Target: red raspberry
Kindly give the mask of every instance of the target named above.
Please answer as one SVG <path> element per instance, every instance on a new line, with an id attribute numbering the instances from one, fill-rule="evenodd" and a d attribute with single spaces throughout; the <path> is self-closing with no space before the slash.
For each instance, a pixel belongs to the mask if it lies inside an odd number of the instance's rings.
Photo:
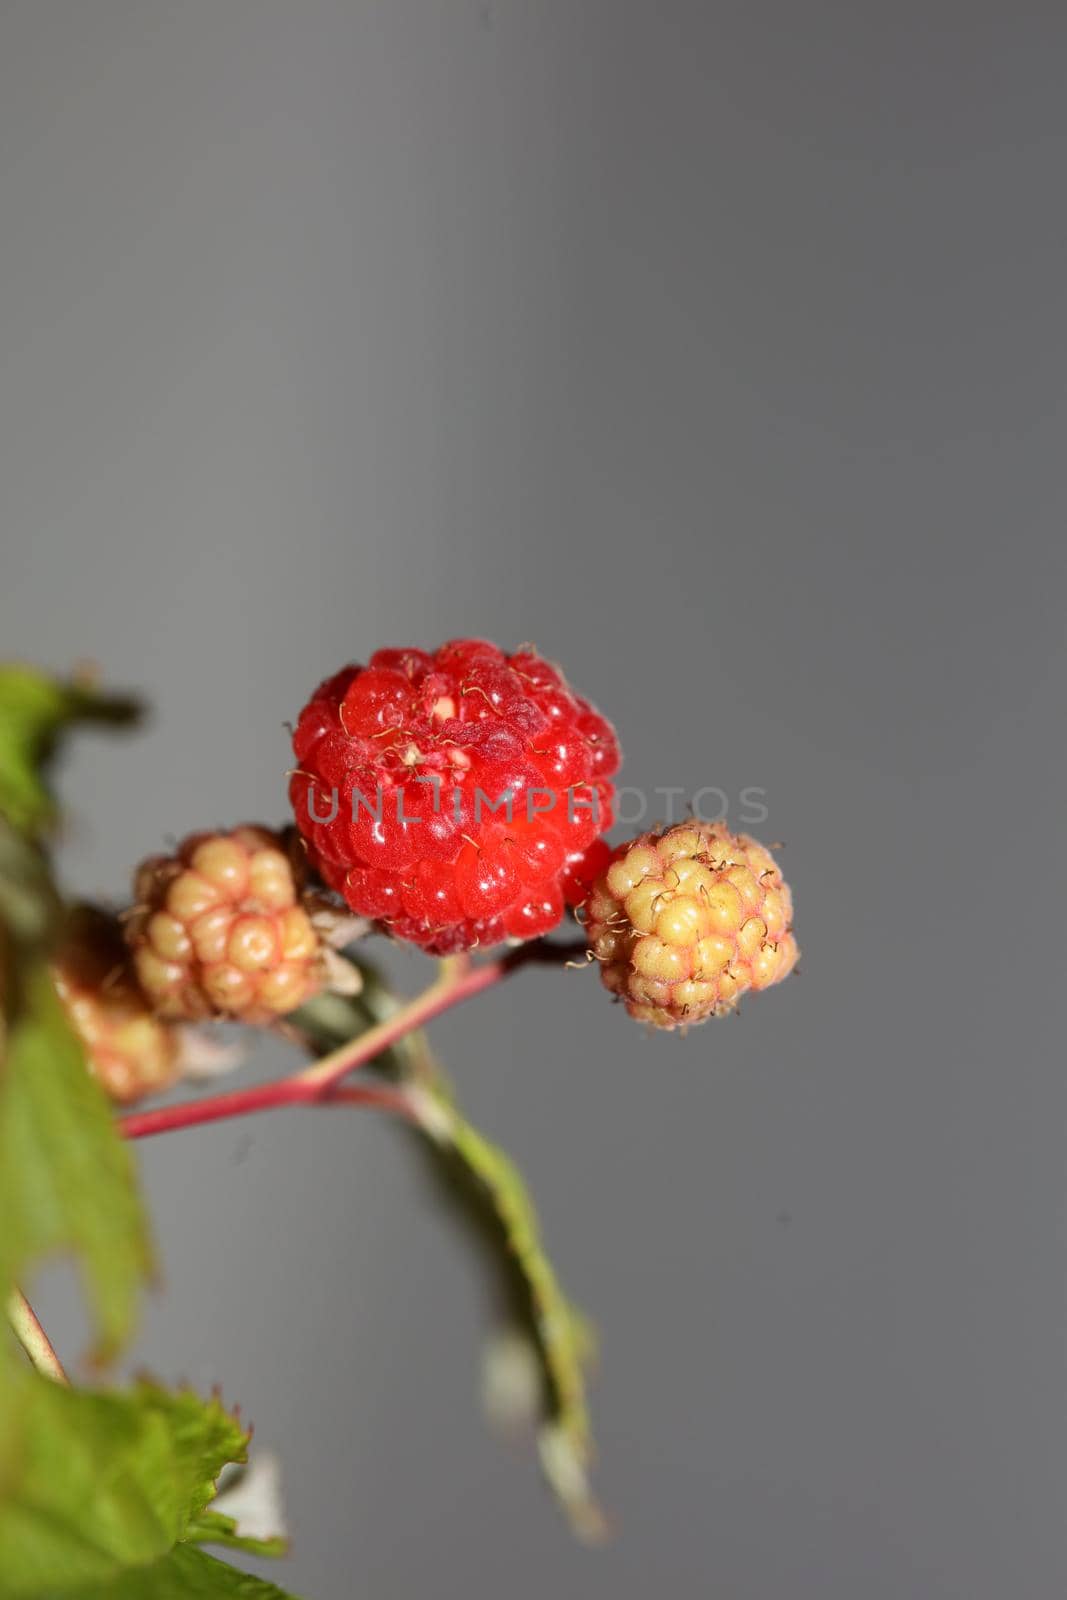
<path id="1" fill-rule="evenodd" d="M 744 991 L 763 989 L 787 977 L 799 955 L 792 931 L 792 898 L 776 864 L 766 848 L 746 835 L 734 835 L 723 824 L 695 821 L 668 829 L 663 834 L 648 833 L 619 848 L 607 870 L 598 878 L 583 909 L 588 936 L 606 986 L 625 1000 L 629 1015 L 664 1029 L 699 1022 L 734 1009 Z"/>
<path id="2" fill-rule="evenodd" d="M 125 1104 L 167 1088 L 180 1076 L 180 1051 L 177 1030 L 153 1015 L 138 985 L 118 920 L 94 906 L 78 905 L 71 912 L 52 963 L 52 978 L 69 1018 L 85 1049 L 88 1065 L 111 1099 Z"/>
<path id="3" fill-rule="evenodd" d="M 298 1007 L 323 987 L 329 961 L 302 897 L 304 865 L 294 839 L 257 826 L 244 825 L 226 833 L 199 833 L 184 840 L 175 856 L 150 858 L 138 870 L 135 881 L 136 906 L 126 921 L 126 935 L 141 985 L 159 1015 L 190 1020 L 216 1016 L 263 1024 Z"/>
<path id="4" fill-rule="evenodd" d="M 354 911 L 386 924 L 393 933 L 438 955 L 546 933 L 561 920 L 567 891 L 581 899 L 580 866 L 591 845 L 611 824 L 612 783 L 621 758 L 613 728 L 592 706 L 569 688 L 560 671 L 528 647 L 510 656 L 485 641 L 459 639 L 431 654 L 415 649 L 379 650 L 365 667 L 351 665 L 320 686 L 301 714 L 293 742 L 298 764 L 289 788 L 296 819 L 317 869 Z"/>

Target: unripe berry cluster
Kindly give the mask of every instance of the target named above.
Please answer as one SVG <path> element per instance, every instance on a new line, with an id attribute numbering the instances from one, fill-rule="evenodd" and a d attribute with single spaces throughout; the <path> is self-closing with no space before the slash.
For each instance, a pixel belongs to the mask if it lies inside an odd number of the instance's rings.
<path id="1" fill-rule="evenodd" d="M 665 1029 L 695 1023 L 732 1010 L 746 991 L 764 989 L 788 976 L 799 954 L 792 930 L 792 897 L 770 852 L 751 837 L 731 833 L 723 824 L 696 821 L 642 836 L 620 850 L 595 885 L 582 911 L 593 956 L 600 962 L 604 985 L 623 999 L 630 1016 Z"/>
<path id="2" fill-rule="evenodd" d="M 288 839 L 261 827 L 246 824 L 227 833 L 195 834 L 184 840 L 175 855 L 151 858 L 139 868 L 135 882 L 136 903 L 125 924 L 138 980 L 158 1015 L 193 1020 L 209 1017 L 228 1017 L 248 1023 L 266 1023 L 304 1003 L 323 986 L 323 949 L 302 897 L 304 875 L 300 855 Z"/>
<path id="3" fill-rule="evenodd" d="M 567 901 L 582 897 L 588 884 L 586 854 L 612 822 L 612 778 L 621 760 L 613 728 L 590 703 L 570 689 L 561 672 L 529 647 L 509 656 L 484 640 L 452 640 L 432 654 L 416 649 L 379 650 L 365 667 L 352 665 L 320 685 L 301 714 L 293 740 L 298 766 L 291 779 L 291 801 L 312 861 L 324 879 L 355 912 L 383 923 L 395 935 L 439 954 L 541 935 L 559 923 Z"/>

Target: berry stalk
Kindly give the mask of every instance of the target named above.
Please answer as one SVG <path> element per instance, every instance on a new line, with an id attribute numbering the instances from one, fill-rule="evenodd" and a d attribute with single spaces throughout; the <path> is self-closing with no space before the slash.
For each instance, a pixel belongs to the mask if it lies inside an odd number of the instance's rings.
<path id="1" fill-rule="evenodd" d="M 124 1137 L 133 1139 L 283 1106 L 321 1103 L 338 1099 L 338 1086 L 347 1075 L 370 1062 L 402 1038 L 454 1006 L 499 983 L 521 967 L 534 962 L 561 964 L 585 955 L 584 942 L 567 945 L 536 942 L 519 948 L 504 957 L 477 966 L 445 967 L 440 978 L 391 1017 L 334 1050 L 312 1066 L 281 1080 L 157 1110 L 129 1115 L 118 1120 Z M 344 1101 L 409 1113 L 403 1097 L 380 1087 L 363 1087 L 345 1092 Z"/>

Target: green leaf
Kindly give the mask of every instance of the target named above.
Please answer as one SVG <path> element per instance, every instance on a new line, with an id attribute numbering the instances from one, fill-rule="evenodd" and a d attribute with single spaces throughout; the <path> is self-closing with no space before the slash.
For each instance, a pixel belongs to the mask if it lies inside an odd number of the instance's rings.
<path id="1" fill-rule="evenodd" d="M 60 919 L 60 905 L 46 860 L 36 844 L 25 838 L 0 814 L 0 1016 L 11 1022 L 25 1001 L 24 984 L 26 972 L 44 957 L 51 945 Z"/>
<path id="2" fill-rule="evenodd" d="M 190 1525 L 185 1535 L 187 1542 L 213 1544 L 223 1547 L 238 1549 L 260 1556 L 273 1558 L 283 1556 L 288 1548 L 288 1540 L 282 1536 L 262 1538 L 241 1534 L 234 1518 L 210 1509 L 203 1512 Z"/>
<path id="3" fill-rule="evenodd" d="M 178 1545 L 170 1554 L 150 1566 L 129 1570 L 116 1579 L 71 1591 L 65 1600 L 298 1600 L 269 1581 L 241 1572 L 189 1545 Z"/>
<path id="4" fill-rule="evenodd" d="M 217 1400 L 204 1401 L 190 1391 L 170 1392 L 145 1382 L 128 1393 L 101 1393 L 71 1389 L 34 1374 L 25 1376 L 8 1489 L 0 1503 L 0 1593 L 14 1597 L 63 1595 L 89 1584 L 108 1584 L 127 1568 L 155 1562 L 198 1525 L 224 1465 L 246 1459 L 248 1434 Z"/>
<path id="5" fill-rule="evenodd" d="M 135 713 L 133 702 L 99 694 L 87 681 L 58 682 L 24 665 L 0 664 L 0 1053 L 0 1295 L 6 1301 L 10 1288 L 38 1256 L 70 1248 L 80 1256 L 92 1302 L 99 1356 L 113 1355 L 131 1328 L 139 1285 L 151 1266 L 147 1227 L 134 1186 L 132 1162 L 116 1131 L 107 1102 L 87 1070 L 82 1050 L 66 1021 L 45 964 L 58 919 L 58 898 L 36 836 L 55 814 L 41 771 L 65 725 L 81 720 L 128 721 Z M 6 1411 L 13 1401 L 0 1397 Z"/>
<path id="6" fill-rule="evenodd" d="M 97 1331 L 96 1353 L 102 1358 L 113 1355 L 131 1330 L 140 1286 L 152 1266 L 146 1218 L 135 1185 L 133 1161 L 115 1126 L 107 1100 L 86 1066 L 81 1046 L 69 1026 L 46 969 L 39 965 L 26 982 L 26 1007 L 10 1029 L 0 1080 L 0 1281 L 5 1292 L 39 1256 L 68 1249 L 76 1251 L 83 1267 Z"/>
<path id="7" fill-rule="evenodd" d="M 214 1496 L 218 1477 L 226 1465 L 246 1462 L 250 1433 L 241 1424 L 237 1416 L 225 1410 L 217 1396 L 206 1402 L 191 1389 L 169 1390 L 143 1381 L 134 1391 L 133 1397 L 143 1413 L 160 1417 L 167 1427 L 181 1490 L 181 1518 L 179 1537 L 186 1538 L 191 1524 L 205 1514 L 204 1509 Z"/>
<path id="8" fill-rule="evenodd" d="M 0 665 L 0 812 L 20 831 L 33 835 L 54 821 L 54 803 L 40 772 L 54 751 L 57 736 L 66 725 L 86 721 L 127 724 L 135 720 L 140 708 L 131 698 L 104 694 L 84 680 L 60 681 L 18 663 Z"/>

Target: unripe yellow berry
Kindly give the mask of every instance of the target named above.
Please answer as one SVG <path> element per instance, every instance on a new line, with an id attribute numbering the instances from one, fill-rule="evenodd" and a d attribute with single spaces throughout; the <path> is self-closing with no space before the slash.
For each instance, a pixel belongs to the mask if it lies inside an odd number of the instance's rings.
<path id="1" fill-rule="evenodd" d="M 188 837 L 173 857 L 156 858 L 144 864 L 134 879 L 139 902 L 126 923 L 126 935 L 140 983 L 155 1010 L 164 1017 L 193 1020 L 216 1015 L 261 1024 L 298 1007 L 323 987 L 328 956 L 302 900 L 305 881 L 302 855 L 291 849 L 288 837 L 248 824 L 226 833 Z"/>
<path id="2" fill-rule="evenodd" d="M 645 834 L 620 849 L 593 887 L 585 906 L 587 934 L 605 986 L 624 1000 L 631 1016 L 666 1030 L 732 1010 L 744 992 L 761 990 L 784 979 L 797 963 L 798 951 L 791 929 L 792 897 L 769 850 L 744 834 L 733 834 L 723 823 L 688 822 L 658 834 Z"/>

